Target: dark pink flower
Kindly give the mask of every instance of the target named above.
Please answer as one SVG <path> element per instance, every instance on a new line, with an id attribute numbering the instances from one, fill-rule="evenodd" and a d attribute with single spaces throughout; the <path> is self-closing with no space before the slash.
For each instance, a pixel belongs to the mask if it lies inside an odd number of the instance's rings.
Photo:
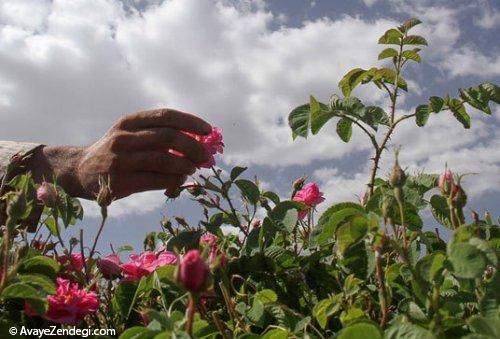
<path id="1" fill-rule="evenodd" d="M 120 266 L 121 263 L 118 254 L 113 253 L 101 258 L 97 262 L 97 266 L 102 274 L 106 279 L 111 279 L 120 275 L 122 270 Z"/>
<path id="2" fill-rule="evenodd" d="M 180 263 L 179 274 L 180 281 L 187 290 L 193 292 L 200 292 L 204 286 L 209 272 L 209 267 L 202 258 L 198 250 L 194 249 L 187 252 L 182 258 Z"/>
<path id="3" fill-rule="evenodd" d="M 54 207 L 57 201 L 57 196 L 58 198 L 57 192 L 54 186 L 54 185 L 51 184 L 47 182 L 43 181 L 41 185 L 38 187 L 37 192 L 37 199 L 42 202 L 47 206 L 50 207 Z"/>
<path id="4" fill-rule="evenodd" d="M 96 312 L 99 306 L 99 301 L 96 293 L 92 292 L 88 292 L 83 289 L 79 289 L 78 283 L 72 283 L 68 280 L 60 278 L 57 278 L 57 287 L 56 294 L 48 296 L 47 298 L 49 306 L 48 310 L 44 316 L 47 320 L 54 322 L 63 324 L 76 325 L 83 320 L 86 315 Z"/>
<path id="5" fill-rule="evenodd" d="M 81 253 L 74 253 L 70 255 L 72 256 L 65 255 L 59 256 L 56 258 L 59 263 L 67 273 L 76 272 L 81 272 L 84 267 L 85 263 L 85 261 Z"/>
<path id="6" fill-rule="evenodd" d="M 308 206 L 309 208 L 305 210 L 299 211 L 299 218 L 302 219 L 305 217 L 310 209 L 311 208 L 324 201 L 323 192 L 320 192 L 318 185 L 315 183 L 308 183 L 302 187 L 302 189 L 297 192 L 293 198 L 294 201 L 301 202 Z"/>
<path id="7" fill-rule="evenodd" d="M 211 247 L 217 246 L 217 242 L 218 238 L 217 236 L 211 233 L 206 233 L 200 237 L 199 242 L 201 244 L 205 244 Z"/>
<path id="8" fill-rule="evenodd" d="M 130 255 L 130 260 L 126 263 L 120 265 L 124 276 L 126 280 L 137 280 L 144 276 L 146 276 L 153 272 L 156 268 L 167 265 L 172 265 L 176 263 L 177 258 L 174 253 L 166 251 L 158 254 L 158 255 L 153 252 L 147 251 L 139 255 L 134 254 Z"/>

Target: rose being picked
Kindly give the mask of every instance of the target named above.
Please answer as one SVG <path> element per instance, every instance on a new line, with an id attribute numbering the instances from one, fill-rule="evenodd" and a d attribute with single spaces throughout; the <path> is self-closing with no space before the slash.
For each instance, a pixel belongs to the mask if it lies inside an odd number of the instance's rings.
<path id="1" fill-rule="evenodd" d="M 378 42 L 384 46 L 379 55 L 380 65 L 366 69 L 356 68 L 346 74 L 328 103 L 319 102 L 314 96 L 290 112 L 288 120 L 293 138 L 308 138 L 330 127 L 329 120 L 337 123 L 333 130 L 344 143 L 359 135 L 351 130 L 357 127 L 373 147 L 372 165 L 361 203 L 355 199 L 326 206 L 326 201 L 337 201 L 340 193 L 349 189 L 340 186 L 328 191 L 312 180 L 300 178 L 279 192 L 268 190 L 255 178 L 245 178 L 247 167 L 216 168 L 214 156 L 224 148 L 222 131 L 215 127 L 209 136 L 189 135 L 202 143 L 211 159 L 200 167 L 209 168 L 181 187 L 194 205 L 189 218 L 178 216 L 163 217 L 155 232 L 146 233 L 143 248 L 135 249 L 125 244 L 107 253 L 97 246 L 99 235 L 107 219 L 107 204 L 100 203 L 102 217 L 99 230 L 91 244 L 84 243 L 83 228 L 79 237 L 67 240 L 63 232 L 84 217 L 79 200 L 69 197 L 56 183 L 36 185 L 29 173 L 0 184 L 1 200 L 6 205 L 7 221 L 1 228 L 0 260 L 0 335 L 7 338 L 9 328 L 108 328 L 117 331 L 108 337 L 157 339 L 168 338 L 375 338 L 468 338 L 495 339 L 500 337 L 500 231 L 497 219 L 488 212 L 481 215 L 470 204 L 468 178 L 444 164 L 438 174 L 406 169 L 396 158 L 389 176 L 379 171 L 394 132 L 404 123 L 415 122 L 414 129 L 423 128 L 435 114 L 446 115 L 468 129 L 471 123 L 470 107 L 474 108 L 473 114 L 492 113 L 490 103 L 500 104 L 500 87 L 488 82 L 460 90 L 457 96 L 431 97 L 411 110 L 398 107 L 401 92 L 408 92 L 410 82 L 405 79 L 407 65 L 421 61 L 420 51 L 427 43 L 424 37 L 412 33 L 421 21 L 411 19 L 384 33 Z M 383 91 L 390 103 L 389 109 L 362 102 L 352 94 L 357 86 L 372 86 Z M 34 234 L 24 226 L 34 208 L 44 209 Z M 185 156 L 172 149 L 168 151 L 179 156 Z"/>

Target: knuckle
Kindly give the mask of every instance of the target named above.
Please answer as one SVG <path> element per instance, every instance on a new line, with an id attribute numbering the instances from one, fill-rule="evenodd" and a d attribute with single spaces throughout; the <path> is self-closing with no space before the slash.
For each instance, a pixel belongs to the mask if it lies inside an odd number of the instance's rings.
<path id="1" fill-rule="evenodd" d="M 117 151 L 123 149 L 126 145 L 130 137 L 129 133 L 121 132 L 116 132 L 112 137 L 109 143 L 110 149 L 113 151 Z"/>
<path id="2" fill-rule="evenodd" d="M 108 167 L 110 172 L 112 172 L 118 170 L 120 167 L 121 160 L 119 156 L 115 154 L 111 154 L 108 158 Z"/>

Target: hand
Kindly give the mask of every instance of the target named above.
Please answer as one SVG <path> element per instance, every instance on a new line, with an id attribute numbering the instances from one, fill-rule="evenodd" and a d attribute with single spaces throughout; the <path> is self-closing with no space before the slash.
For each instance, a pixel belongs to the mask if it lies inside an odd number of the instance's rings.
<path id="1" fill-rule="evenodd" d="M 63 147 L 45 147 L 42 151 L 42 159 L 35 157 L 32 162 L 35 167 L 45 163 L 43 172 L 46 180 L 51 180 L 51 173 L 57 177 L 58 182 L 70 195 L 94 200 L 99 190 L 99 177 L 109 178 L 109 182 L 113 199 L 119 199 L 134 193 L 151 190 L 164 189 L 171 193 L 185 182 L 187 176 L 194 173 L 198 164 L 205 162 L 208 157 L 201 144 L 180 131 L 186 131 L 202 135 L 210 134 L 211 126 L 203 120 L 193 115 L 169 109 L 159 109 L 136 113 L 123 117 L 99 140 L 90 146 L 85 148 Z M 175 149 L 186 156 L 180 157 L 168 153 L 168 149 Z"/>

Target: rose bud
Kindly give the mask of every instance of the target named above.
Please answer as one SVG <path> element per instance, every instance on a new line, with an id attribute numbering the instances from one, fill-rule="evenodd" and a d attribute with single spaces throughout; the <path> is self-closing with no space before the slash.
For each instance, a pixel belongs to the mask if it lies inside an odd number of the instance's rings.
<path id="1" fill-rule="evenodd" d="M 205 285 L 209 272 L 209 267 L 202 258 L 198 250 L 190 250 L 183 256 L 180 262 L 179 271 L 179 277 L 180 281 L 185 288 L 189 291 L 194 292 L 200 292 Z"/>
<path id="2" fill-rule="evenodd" d="M 122 271 L 121 266 L 120 268 L 121 263 L 119 257 L 116 253 L 114 253 L 99 259 L 97 262 L 97 266 L 102 274 L 104 278 L 109 279 L 120 276 Z"/>
<path id="3" fill-rule="evenodd" d="M 295 180 L 292 185 L 293 189 L 295 192 L 301 190 L 304 184 L 305 180 L 304 176 Z"/>
<path id="4" fill-rule="evenodd" d="M 404 171 L 400 166 L 396 160 L 396 164 L 394 165 L 390 179 L 390 182 L 393 187 L 403 187 L 406 181 L 406 175 Z"/>
<path id="5" fill-rule="evenodd" d="M 50 207 L 54 207 L 57 201 L 58 197 L 58 195 L 54 185 L 44 181 L 39 187 L 37 190 L 37 199 L 42 202 L 47 206 Z"/>
<path id="6" fill-rule="evenodd" d="M 438 179 L 438 186 L 443 196 L 449 196 L 454 183 L 453 173 L 449 170 L 447 169 L 442 173 L 441 173 Z"/>

